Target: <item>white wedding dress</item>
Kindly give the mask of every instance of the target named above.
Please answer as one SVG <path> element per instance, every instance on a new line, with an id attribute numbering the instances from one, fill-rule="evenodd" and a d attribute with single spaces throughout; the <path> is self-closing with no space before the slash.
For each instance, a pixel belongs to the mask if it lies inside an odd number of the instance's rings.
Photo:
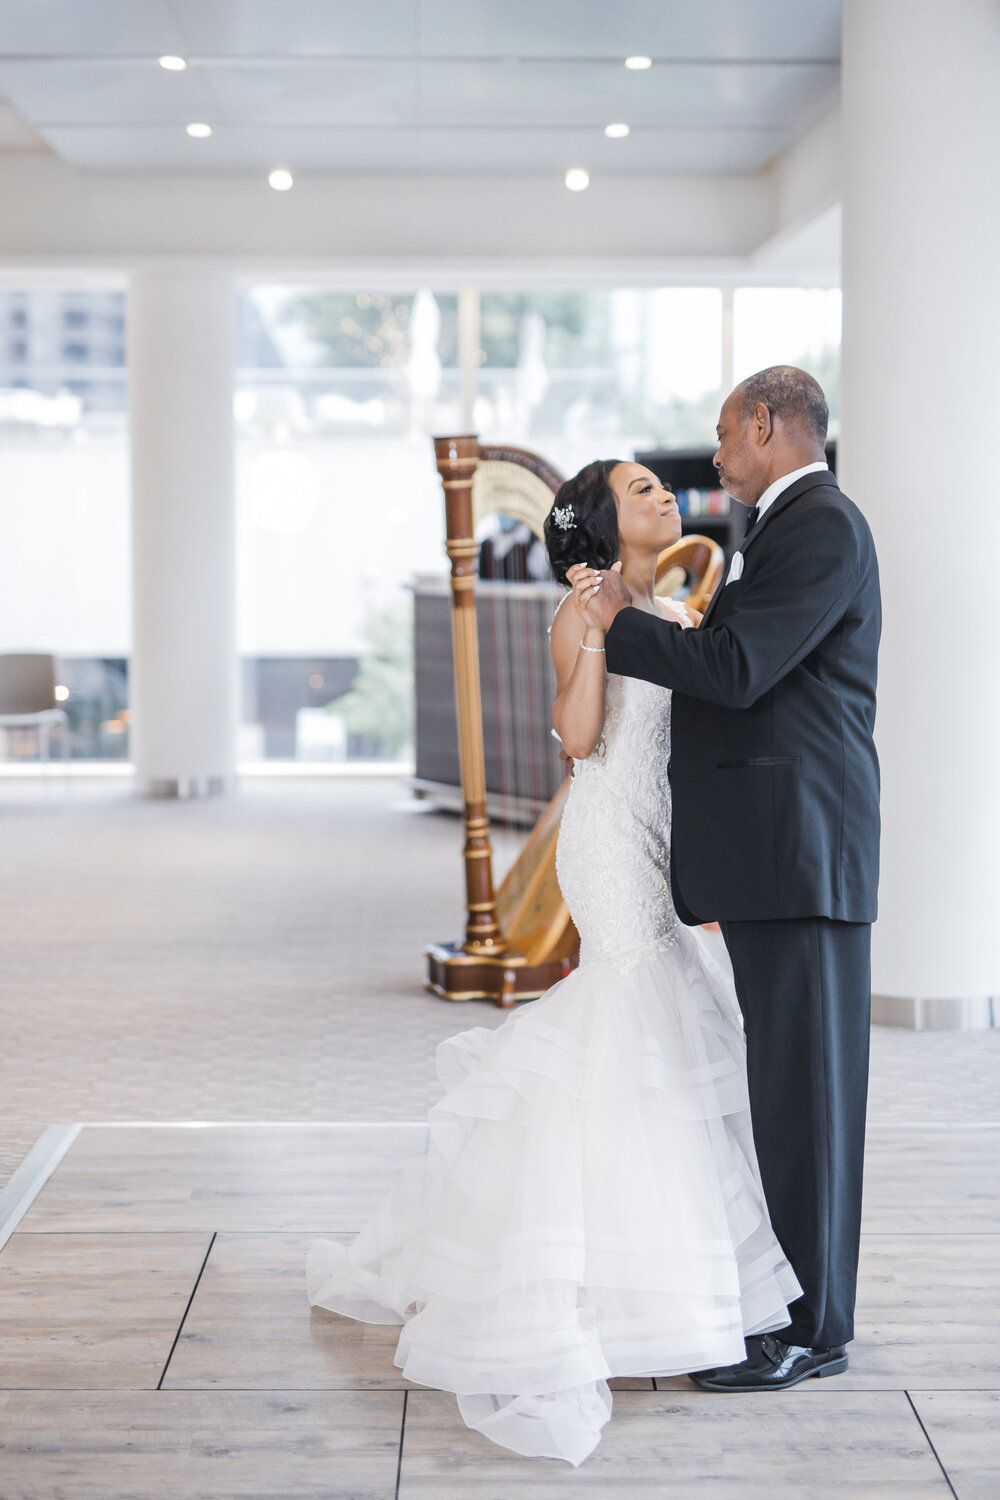
<path id="1" fill-rule="evenodd" d="M 643 681 L 609 675 L 603 738 L 589 758 L 577 763 L 557 846 L 558 879 L 581 938 L 581 966 L 542 997 L 520 1009 L 495 1030 L 477 1026 L 452 1038 L 437 1049 L 443 1097 L 430 1113 L 428 1154 L 410 1167 L 350 1247 L 318 1239 L 308 1248 L 308 1301 L 364 1322 L 403 1324 L 395 1360 L 408 1380 L 455 1393 L 466 1424 L 521 1455 L 558 1457 L 579 1465 L 593 1449 L 611 1412 L 611 1377 L 669 1375 L 740 1361 L 746 1333 L 779 1329 L 800 1288 L 770 1228 L 751 1136 L 742 1027 L 728 957 L 719 934 L 680 925 L 669 896 L 669 692 Z"/>

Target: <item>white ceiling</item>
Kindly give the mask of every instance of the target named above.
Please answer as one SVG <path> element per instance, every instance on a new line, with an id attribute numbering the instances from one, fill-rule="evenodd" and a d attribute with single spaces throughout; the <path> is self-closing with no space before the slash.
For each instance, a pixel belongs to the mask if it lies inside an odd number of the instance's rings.
<path id="1" fill-rule="evenodd" d="M 3 0 L 0 6 L 0 93 L 11 108 L 0 108 L 0 150 L 50 149 L 72 167 L 110 172 L 255 173 L 280 165 L 305 173 L 561 172 L 582 165 L 594 174 L 754 172 L 826 109 L 839 87 L 840 0 L 467 0 Z M 156 61 L 165 52 L 186 57 L 187 71 L 168 74 Z M 623 57 L 640 52 L 655 58 L 648 72 L 626 71 Z M 621 120 L 633 127 L 626 140 L 606 140 L 602 127 Z M 191 140 L 183 127 L 194 120 L 212 125 L 211 140 Z"/>

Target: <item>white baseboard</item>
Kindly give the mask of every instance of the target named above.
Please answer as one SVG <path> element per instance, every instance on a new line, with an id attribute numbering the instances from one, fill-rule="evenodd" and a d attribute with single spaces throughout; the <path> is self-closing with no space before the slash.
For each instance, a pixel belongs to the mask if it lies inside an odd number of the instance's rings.
<path id="1" fill-rule="evenodd" d="M 895 1026 L 918 1031 L 933 1030 L 951 1030 L 962 1031 L 987 1030 L 1000 1027 L 1000 997 L 944 999 L 926 997 L 890 996 L 872 994 L 872 1021 L 876 1024 Z"/>

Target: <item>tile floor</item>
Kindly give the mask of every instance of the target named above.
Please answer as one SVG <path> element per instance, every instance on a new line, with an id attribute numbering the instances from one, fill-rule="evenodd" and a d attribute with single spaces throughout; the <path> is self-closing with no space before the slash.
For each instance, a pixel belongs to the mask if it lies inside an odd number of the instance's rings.
<path id="1" fill-rule="evenodd" d="M 1000 1186 L 995 1177 L 997 1130 L 946 1132 L 937 1152 L 928 1149 L 931 1132 L 873 1131 L 856 1340 L 847 1375 L 774 1396 L 725 1398 L 695 1391 L 686 1380 L 617 1382 L 614 1415 L 594 1456 L 581 1469 L 509 1456 L 462 1426 L 452 1396 L 408 1386 L 393 1363 L 395 1329 L 363 1326 L 307 1306 L 303 1269 L 306 1247 L 313 1236 L 349 1237 L 424 1139 L 420 1127 L 347 1125 L 84 1127 L 0 1256 L 0 1495 L 90 1500 L 226 1500 L 230 1497 L 433 1497 L 437 1500 L 575 1495 L 668 1495 L 683 1500 L 819 1500 L 944 1497 L 973 1500 L 1000 1495 Z M 933 1223 L 920 1205 L 934 1202 Z"/>

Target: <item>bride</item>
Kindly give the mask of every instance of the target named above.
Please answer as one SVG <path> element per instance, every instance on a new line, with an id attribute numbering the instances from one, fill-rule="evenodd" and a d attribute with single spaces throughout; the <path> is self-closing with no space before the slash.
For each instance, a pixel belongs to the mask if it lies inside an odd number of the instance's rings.
<path id="1" fill-rule="evenodd" d="M 557 845 L 557 876 L 581 939 L 580 968 L 494 1029 L 475 1027 L 440 1045 L 437 1060 L 444 1095 L 429 1115 L 429 1152 L 411 1166 L 350 1247 L 320 1240 L 308 1247 L 307 1286 L 310 1303 L 359 1320 L 402 1325 L 395 1362 L 410 1381 L 456 1393 L 465 1424 L 518 1454 L 582 1462 L 597 1444 L 612 1407 L 608 1381 L 617 1376 L 667 1376 L 742 1361 L 745 1335 L 781 1328 L 800 1288 L 771 1230 L 760 1182 L 749 1119 L 744 1042 L 728 956 L 718 933 L 681 926 L 670 900 L 669 691 L 605 672 L 602 634 L 586 613 L 595 573 L 619 563 L 637 607 L 692 622 L 681 605 L 655 599 L 657 555 L 681 534 L 677 502 L 650 471 L 635 463 L 599 460 L 562 485 L 545 527 L 549 556 L 557 578 L 571 586 L 550 631 L 558 687 L 553 725 L 576 766 Z"/>

